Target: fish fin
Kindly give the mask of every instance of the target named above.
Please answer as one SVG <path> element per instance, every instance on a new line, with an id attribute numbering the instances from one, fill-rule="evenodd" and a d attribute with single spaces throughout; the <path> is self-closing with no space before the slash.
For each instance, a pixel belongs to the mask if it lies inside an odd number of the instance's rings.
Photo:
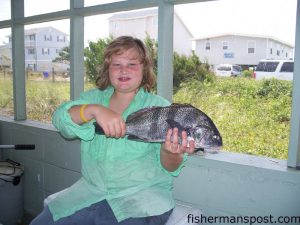
<path id="1" fill-rule="evenodd" d="M 127 138 L 128 140 L 139 141 L 144 141 L 142 139 L 135 135 L 128 135 Z"/>
<path id="2" fill-rule="evenodd" d="M 195 148 L 195 152 L 194 150 L 195 153 L 200 151 L 204 153 L 205 149 L 204 151 L 204 148 Z"/>
<path id="3" fill-rule="evenodd" d="M 161 106 L 151 106 L 153 107 L 148 107 L 144 108 L 132 113 L 127 117 L 126 122 L 128 122 L 134 119 L 139 117 L 144 113 L 150 110 L 157 109 L 157 108 L 161 108 Z"/>
<path id="4" fill-rule="evenodd" d="M 181 124 L 176 121 L 169 119 L 166 120 L 166 121 L 172 129 L 176 127 L 177 129 L 178 127 L 178 132 L 181 133 L 182 131 L 186 131 L 187 132 L 187 136 L 191 138 L 192 138 L 191 135 L 191 128 L 187 127 L 183 127 Z"/>
<path id="5" fill-rule="evenodd" d="M 185 130 L 185 128 L 179 123 L 178 122 L 171 119 L 167 119 L 166 121 L 168 124 L 172 129 L 176 127 L 177 128 L 179 129 L 177 130 Z"/>
<path id="6" fill-rule="evenodd" d="M 102 128 L 98 123 L 94 122 L 94 124 L 93 124 L 95 127 L 95 133 L 102 135 L 104 135 L 105 134 L 103 129 Z"/>
<path id="7" fill-rule="evenodd" d="M 199 109 L 192 105 L 188 103 L 172 103 L 171 106 L 174 107 L 191 107 L 197 109 L 195 110 L 199 110 Z"/>

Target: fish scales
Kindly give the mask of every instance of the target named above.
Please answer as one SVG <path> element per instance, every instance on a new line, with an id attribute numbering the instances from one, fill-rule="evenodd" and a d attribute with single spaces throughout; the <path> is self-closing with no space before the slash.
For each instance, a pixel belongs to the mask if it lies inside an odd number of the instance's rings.
<path id="1" fill-rule="evenodd" d="M 128 135 L 128 139 L 139 141 L 152 142 L 165 142 L 167 131 L 171 128 L 177 127 L 180 134 L 183 130 L 187 132 L 189 140 L 194 139 L 196 148 L 208 148 L 218 150 L 222 145 L 222 138 L 217 128 L 213 122 L 205 113 L 191 105 L 185 104 L 172 104 L 171 106 L 163 107 L 156 107 L 158 106 L 142 109 L 129 115 L 126 121 L 126 135 Z M 98 124 L 95 124 L 96 129 L 96 133 L 103 133 L 103 131 Z M 181 142 L 180 138 L 179 134 L 179 142 Z"/>

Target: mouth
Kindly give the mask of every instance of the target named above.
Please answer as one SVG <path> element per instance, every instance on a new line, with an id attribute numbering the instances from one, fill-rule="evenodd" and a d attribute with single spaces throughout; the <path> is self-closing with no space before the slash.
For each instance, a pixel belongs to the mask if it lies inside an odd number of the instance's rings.
<path id="1" fill-rule="evenodd" d="M 219 153 L 222 148 L 222 146 L 214 147 L 206 146 L 206 147 L 198 149 L 197 149 L 196 153 L 201 154 L 206 153 L 215 154 Z"/>
<path id="2" fill-rule="evenodd" d="M 123 77 L 119 77 L 118 80 L 121 82 L 126 82 L 132 79 L 130 77 L 126 77 L 122 76 Z"/>
<path id="3" fill-rule="evenodd" d="M 204 147 L 205 151 L 210 152 L 219 152 L 222 148 L 222 146 L 215 146 L 213 147 L 209 147 L 205 148 Z"/>

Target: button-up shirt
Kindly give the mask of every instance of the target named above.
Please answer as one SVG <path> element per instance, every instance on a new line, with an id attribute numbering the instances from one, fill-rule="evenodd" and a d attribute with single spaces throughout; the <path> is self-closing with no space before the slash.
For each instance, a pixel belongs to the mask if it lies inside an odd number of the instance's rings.
<path id="1" fill-rule="evenodd" d="M 93 89 L 87 92 L 83 92 L 77 100 L 64 103 L 58 107 L 53 116 L 52 120 L 53 124 L 64 137 L 69 138 L 77 138 L 81 139 L 81 171 L 82 177 L 68 189 L 53 200 L 48 205 L 55 221 L 59 219 L 70 215 L 83 208 L 105 199 L 109 204 L 113 211 L 118 221 L 133 217 L 142 217 L 158 215 L 170 210 L 174 207 L 174 201 L 172 196 L 173 178 L 178 175 L 183 165 L 183 162 L 176 171 L 169 172 L 161 165 L 160 158 L 161 143 L 150 143 L 128 140 L 126 136 L 123 138 L 110 138 L 103 135 L 95 134 L 94 121 L 79 125 L 73 122 L 68 111 L 73 105 L 90 104 L 100 104 L 108 108 L 110 99 L 114 91 L 111 86 L 105 90 Z M 140 109 L 153 106 L 166 106 L 171 103 L 159 96 L 145 91 L 144 89 L 140 89 L 130 104 L 121 116 L 125 121 L 128 115 Z"/>

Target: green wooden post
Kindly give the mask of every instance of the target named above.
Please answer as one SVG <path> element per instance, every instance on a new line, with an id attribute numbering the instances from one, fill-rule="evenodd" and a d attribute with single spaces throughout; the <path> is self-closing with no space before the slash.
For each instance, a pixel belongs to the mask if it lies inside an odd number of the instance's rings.
<path id="1" fill-rule="evenodd" d="M 173 23 L 174 7 L 173 3 L 169 3 L 162 1 L 159 2 L 158 17 L 158 22 L 159 26 L 158 31 L 158 75 L 157 88 L 158 94 L 162 96 L 172 102 L 173 88 Z"/>
<path id="2" fill-rule="evenodd" d="M 294 70 L 293 83 L 293 91 L 292 106 L 292 110 L 290 126 L 291 126 L 290 133 L 290 138 L 288 155 L 288 159 L 287 163 L 289 167 L 295 167 L 300 165 L 300 0 L 297 1 L 296 27 L 295 50 Z"/>
<path id="3" fill-rule="evenodd" d="M 11 38 L 12 42 L 12 56 L 13 78 L 13 85 L 14 107 L 14 120 L 26 120 L 26 106 L 25 73 L 24 36 L 24 24 L 15 22 L 19 19 L 24 19 L 24 0 L 11 0 L 11 8 L 12 22 L 13 20 L 12 27 L 12 34 Z"/>
<path id="4" fill-rule="evenodd" d="M 71 12 L 70 23 L 70 59 L 71 57 L 70 64 L 70 90 L 71 94 L 70 98 L 73 100 L 79 97 L 79 95 L 84 89 L 84 17 L 80 15 L 76 14 L 74 9 L 84 7 L 84 0 L 70 0 L 70 8 Z"/>

